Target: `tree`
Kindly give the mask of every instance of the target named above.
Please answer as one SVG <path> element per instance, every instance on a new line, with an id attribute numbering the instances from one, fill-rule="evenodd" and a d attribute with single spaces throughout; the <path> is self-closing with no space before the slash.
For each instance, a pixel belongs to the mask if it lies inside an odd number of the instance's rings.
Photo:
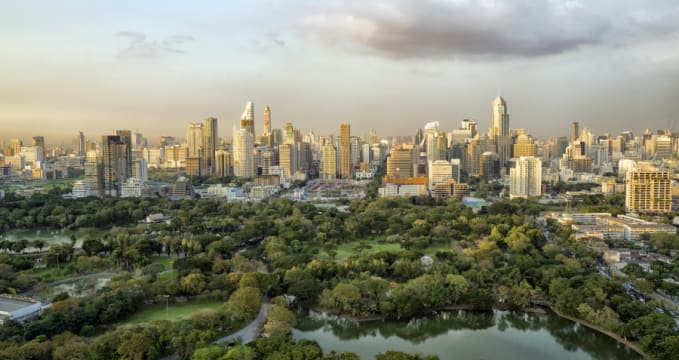
<path id="1" fill-rule="evenodd" d="M 191 358 L 191 360 L 218 360 L 227 354 L 225 350 L 222 346 L 218 346 L 210 346 L 205 348 L 197 349 Z"/>
<path id="2" fill-rule="evenodd" d="M 184 277 L 181 280 L 181 287 L 184 292 L 188 294 L 195 295 L 202 293 L 205 289 L 207 285 L 206 283 L 205 276 L 198 272 L 194 272 Z"/>
<path id="3" fill-rule="evenodd" d="M 255 351 L 251 348 L 243 345 L 238 345 L 228 351 L 224 357 L 222 357 L 222 360 L 254 360 L 256 357 Z"/>
<path id="4" fill-rule="evenodd" d="M 279 305 L 274 305 L 268 315 L 266 324 L 264 326 L 265 332 L 269 334 L 269 336 L 288 336 L 291 332 L 292 328 L 295 324 L 296 321 L 295 316 L 291 311 L 284 307 Z"/>
<path id="5" fill-rule="evenodd" d="M 259 289 L 252 287 L 244 287 L 236 290 L 229 298 L 226 304 L 226 309 L 233 314 L 243 319 L 250 319 L 255 317 L 260 308 L 261 296 Z"/>

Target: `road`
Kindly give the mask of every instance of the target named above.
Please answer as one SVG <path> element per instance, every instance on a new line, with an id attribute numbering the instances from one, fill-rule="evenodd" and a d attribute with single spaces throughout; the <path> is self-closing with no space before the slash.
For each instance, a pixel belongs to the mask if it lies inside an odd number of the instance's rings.
<path id="1" fill-rule="evenodd" d="M 218 339 L 213 342 L 215 344 L 229 343 L 238 340 L 243 344 L 249 343 L 255 340 L 259 335 L 260 329 L 263 325 L 272 306 L 273 305 L 267 302 L 263 302 L 260 308 L 260 310 L 256 318 L 252 322 L 242 329 L 237 332 Z"/>

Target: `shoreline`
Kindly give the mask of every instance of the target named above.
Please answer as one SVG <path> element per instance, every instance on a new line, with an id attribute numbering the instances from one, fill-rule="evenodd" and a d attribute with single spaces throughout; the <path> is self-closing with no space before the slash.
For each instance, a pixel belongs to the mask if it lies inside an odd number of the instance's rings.
<path id="1" fill-rule="evenodd" d="M 509 309 L 508 307 L 497 304 L 490 307 L 471 304 L 457 304 L 453 305 L 449 305 L 434 309 L 431 311 L 455 311 L 459 310 L 468 311 L 491 311 L 495 310 L 508 311 L 518 311 L 526 313 L 545 314 L 551 313 L 563 319 L 565 319 L 586 327 L 601 334 L 605 335 L 621 344 L 626 346 L 645 359 L 651 359 L 651 357 L 642 350 L 637 344 L 625 339 L 617 334 L 589 323 L 583 320 L 563 314 L 559 312 L 551 306 L 547 305 L 518 309 Z M 316 307 L 307 310 L 320 312 L 340 318 L 358 322 L 365 322 L 392 320 L 399 319 L 375 315 L 363 317 L 358 317 L 342 314 L 338 315 L 330 313 L 327 309 Z M 419 316 L 427 316 L 432 314 L 422 314 Z"/>

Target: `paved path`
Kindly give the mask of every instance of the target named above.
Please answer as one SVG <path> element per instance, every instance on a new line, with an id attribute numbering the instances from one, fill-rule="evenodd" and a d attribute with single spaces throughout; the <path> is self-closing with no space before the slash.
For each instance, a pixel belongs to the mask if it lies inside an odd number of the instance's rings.
<path id="1" fill-rule="evenodd" d="M 242 329 L 237 332 L 214 341 L 213 344 L 219 344 L 232 342 L 238 340 L 243 344 L 249 343 L 255 340 L 259 335 L 260 329 L 263 325 L 272 306 L 273 305 L 267 302 L 263 302 L 260 308 L 259 314 L 257 316 L 252 322 Z"/>

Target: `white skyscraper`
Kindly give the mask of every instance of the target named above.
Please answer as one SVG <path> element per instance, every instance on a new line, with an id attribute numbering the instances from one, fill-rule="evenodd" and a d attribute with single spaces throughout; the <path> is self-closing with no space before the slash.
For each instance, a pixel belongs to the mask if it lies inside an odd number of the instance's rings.
<path id="1" fill-rule="evenodd" d="M 237 177 L 254 177 L 255 173 L 254 168 L 254 158 L 253 154 L 254 140 L 254 135 L 245 128 L 236 129 L 234 126 L 233 147 L 233 159 L 234 175 Z"/>
<path id="2" fill-rule="evenodd" d="M 507 105 L 505 100 L 499 95 L 492 103 L 492 118 L 491 127 L 489 133 L 489 139 L 494 147 L 498 156 L 501 168 L 504 167 L 510 155 L 511 137 L 509 133 L 509 115 L 507 111 Z"/>
<path id="3" fill-rule="evenodd" d="M 241 117 L 240 122 L 240 127 L 248 130 L 253 136 L 255 135 L 254 124 L 254 106 L 253 102 L 249 101 L 246 105 L 246 107 Z"/>
<path id="4" fill-rule="evenodd" d="M 201 157 L 203 150 L 204 146 L 203 141 L 203 123 L 190 123 L 188 127 L 187 133 L 187 137 L 188 157 Z"/>
<path id="5" fill-rule="evenodd" d="M 510 198 L 521 198 L 536 197 L 541 195 L 542 169 L 541 159 L 534 157 L 521 157 L 516 159 L 516 166 L 510 169 Z"/>

